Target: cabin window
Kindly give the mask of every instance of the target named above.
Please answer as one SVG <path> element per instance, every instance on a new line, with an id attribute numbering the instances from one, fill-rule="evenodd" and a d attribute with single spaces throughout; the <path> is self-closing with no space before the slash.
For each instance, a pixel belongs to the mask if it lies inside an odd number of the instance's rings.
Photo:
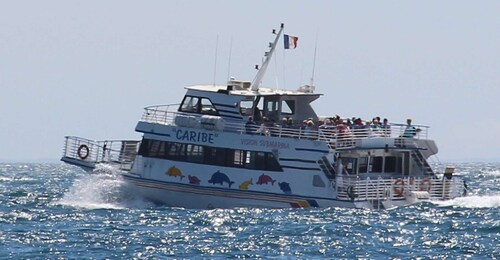
<path id="1" fill-rule="evenodd" d="M 224 166 L 226 163 L 225 164 L 226 154 L 226 149 L 221 148 L 209 147 L 204 147 L 203 151 L 204 157 L 204 163 L 207 164 Z"/>
<path id="2" fill-rule="evenodd" d="M 203 146 L 197 145 L 188 144 L 187 147 L 187 156 L 186 160 L 190 162 L 196 162 L 203 163 L 204 159 L 203 152 Z"/>
<path id="3" fill-rule="evenodd" d="M 249 168 L 251 169 L 255 167 L 255 161 L 252 155 L 252 152 L 250 151 L 246 151 L 245 158 L 245 168 Z"/>
<path id="4" fill-rule="evenodd" d="M 229 167 L 244 168 L 256 170 L 283 171 L 273 153 L 269 152 L 255 151 L 237 150 L 228 148 L 212 147 L 200 145 L 169 142 L 147 139 L 143 139 L 139 150 L 139 154 L 145 157 L 149 157 L 188 162 Z"/>
<path id="5" fill-rule="evenodd" d="M 144 156 L 148 156 L 149 150 L 149 146 L 150 140 L 146 139 L 142 140 L 138 153 L 138 155 Z"/>
<path id="6" fill-rule="evenodd" d="M 165 146 L 164 142 L 158 141 L 152 141 L 150 144 L 150 152 L 151 156 L 158 157 L 163 157 L 165 154 Z"/>
<path id="7" fill-rule="evenodd" d="M 389 173 L 393 173 L 397 171 L 397 167 L 398 157 L 392 156 L 387 156 L 385 159 L 385 161 L 384 172 Z"/>
<path id="8" fill-rule="evenodd" d="M 282 171 L 281 167 L 279 164 L 277 159 L 276 158 L 273 153 L 265 153 L 267 154 L 266 159 L 266 170 L 277 171 Z"/>
<path id="9" fill-rule="evenodd" d="M 341 161 L 343 166 L 343 170 L 349 174 L 355 174 L 356 169 L 357 165 L 357 159 L 355 158 L 351 158 L 345 157 L 347 158 L 342 158 Z"/>
<path id="10" fill-rule="evenodd" d="M 250 116 L 252 115 L 253 101 L 254 100 L 244 100 L 240 102 L 240 114 L 246 116 Z"/>
<path id="11" fill-rule="evenodd" d="M 191 96 L 185 96 L 183 101 L 179 109 L 179 111 L 184 112 L 197 113 L 213 115 L 218 115 L 217 111 L 210 100 L 207 98 L 203 98 Z"/>
<path id="12" fill-rule="evenodd" d="M 370 172 L 381 173 L 383 168 L 383 157 L 379 156 L 381 157 L 371 157 L 370 160 Z"/>
<path id="13" fill-rule="evenodd" d="M 262 152 L 253 152 L 255 164 L 255 169 L 259 169 L 264 170 L 266 169 L 266 153 Z"/>
<path id="14" fill-rule="evenodd" d="M 316 187 L 326 187 L 326 185 L 323 181 L 321 177 L 318 175 L 314 175 L 313 178 L 313 186 Z"/>
<path id="15" fill-rule="evenodd" d="M 167 157 L 168 159 L 177 160 L 185 160 L 185 155 L 186 145 L 181 143 L 170 143 L 169 146 Z"/>
<path id="16" fill-rule="evenodd" d="M 275 100 L 266 100 L 266 116 L 271 120 L 276 122 L 279 121 L 279 102 Z"/>
<path id="17" fill-rule="evenodd" d="M 293 115 L 295 112 L 295 100 L 283 100 L 282 102 L 282 106 L 281 111 L 282 115 Z"/>
<path id="18" fill-rule="evenodd" d="M 366 173 L 368 169 L 368 157 L 360 157 L 358 161 L 359 166 L 358 173 Z"/>
<path id="19" fill-rule="evenodd" d="M 210 100 L 206 98 L 201 98 L 201 114 L 217 115 L 217 112 L 215 108 Z"/>
<path id="20" fill-rule="evenodd" d="M 198 111 L 198 107 L 199 99 L 198 97 L 186 96 L 185 97 L 180 107 L 180 111 L 185 112 L 190 112 L 197 113 Z"/>
<path id="21" fill-rule="evenodd" d="M 244 151 L 240 150 L 234 150 L 233 157 L 233 165 L 237 167 L 243 166 L 244 164 Z"/>

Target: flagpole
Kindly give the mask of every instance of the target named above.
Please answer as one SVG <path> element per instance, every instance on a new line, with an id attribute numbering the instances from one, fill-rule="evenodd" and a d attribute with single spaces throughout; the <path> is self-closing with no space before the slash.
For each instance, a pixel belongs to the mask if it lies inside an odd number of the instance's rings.
<path id="1" fill-rule="evenodd" d="M 251 89 L 252 91 L 256 91 L 258 90 L 262 80 L 264 76 L 271 58 L 274 52 L 279 39 L 282 33 L 285 24 L 281 24 L 281 27 L 279 31 L 276 35 L 275 41 L 271 44 L 271 48 L 269 52 L 266 52 L 265 56 L 265 60 L 262 64 L 262 65 L 258 71 L 251 85 Z"/>
<path id="2" fill-rule="evenodd" d="M 285 68 L 286 61 L 285 63 L 286 59 L 285 60 L 286 53 L 284 47 L 283 50 L 283 80 L 284 88 L 287 88 L 286 81 L 286 66 Z"/>

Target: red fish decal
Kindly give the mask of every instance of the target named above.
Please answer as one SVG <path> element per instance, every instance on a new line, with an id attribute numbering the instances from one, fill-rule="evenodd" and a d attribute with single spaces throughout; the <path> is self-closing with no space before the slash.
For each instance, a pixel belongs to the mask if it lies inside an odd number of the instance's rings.
<path id="1" fill-rule="evenodd" d="M 200 185 L 200 180 L 195 176 L 188 175 L 189 183 L 192 184 L 196 185 Z"/>
<path id="2" fill-rule="evenodd" d="M 256 184 L 262 185 L 263 184 L 268 184 L 270 182 L 273 186 L 276 180 L 273 180 L 270 176 L 262 174 L 259 178 Z"/>

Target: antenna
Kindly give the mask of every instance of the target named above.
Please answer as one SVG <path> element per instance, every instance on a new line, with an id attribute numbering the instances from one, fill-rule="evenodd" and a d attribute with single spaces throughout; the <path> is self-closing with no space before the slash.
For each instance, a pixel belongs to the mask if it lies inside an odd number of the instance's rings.
<path id="1" fill-rule="evenodd" d="M 230 72 L 231 64 L 232 48 L 233 38 L 231 34 L 230 43 L 229 55 L 228 66 L 228 70 L 227 79 L 229 82 L 230 78 Z"/>
<path id="2" fill-rule="evenodd" d="M 216 78 L 217 64 L 218 48 L 218 42 L 219 36 L 217 33 L 216 42 L 215 51 L 215 55 L 214 72 L 214 77 L 213 86 L 217 85 L 216 84 Z"/>
<path id="3" fill-rule="evenodd" d="M 317 50 L 317 38 L 318 38 L 316 34 L 316 39 L 314 53 L 313 66 L 312 75 L 310 81 L 310 85 L 312 89 L 314 86 L 315 67 L 316 58 Z"/>

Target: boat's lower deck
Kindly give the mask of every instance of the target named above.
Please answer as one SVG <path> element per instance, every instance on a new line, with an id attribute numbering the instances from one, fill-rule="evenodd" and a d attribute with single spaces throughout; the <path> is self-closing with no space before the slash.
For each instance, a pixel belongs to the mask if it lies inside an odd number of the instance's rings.
<path id="1" fill-rule="evenodd" d="M 142 196 L 153 201 L 171 206 L 203 209 L 218 208 L 252 207 L 265 208 L 300 208 L 323 207 L 341 207 L 383 209 L 406 205 L 422 201 L 446 200 L 461 196 L 460 191 L 464 191 L 463 183 L 459 179 L 453 180 L 435 180 L 434 186 L 422 186 L 429 185 L 428 179 L 419 180 L 423 185 L 403 185 L 403 179 L 391 180 L 380 180 L 379 188 L 373 187 L 373 183 L 369 184 L 365 181 L 354 184 L 354 182 L 346 183 L 355 186 L 340 185 L 334 188 L 338 190 L 338 196 L 330 198 L 322 197 L 274 193 L 222 188 L 198 186 L 146 179 L 130 174 L 124 174 L 124 178 L 133 185 Z M 396 183 L 393 185 L 382 186 L 392 181 Z M 421 190 L 424 188 L 429 190 Z"/>

